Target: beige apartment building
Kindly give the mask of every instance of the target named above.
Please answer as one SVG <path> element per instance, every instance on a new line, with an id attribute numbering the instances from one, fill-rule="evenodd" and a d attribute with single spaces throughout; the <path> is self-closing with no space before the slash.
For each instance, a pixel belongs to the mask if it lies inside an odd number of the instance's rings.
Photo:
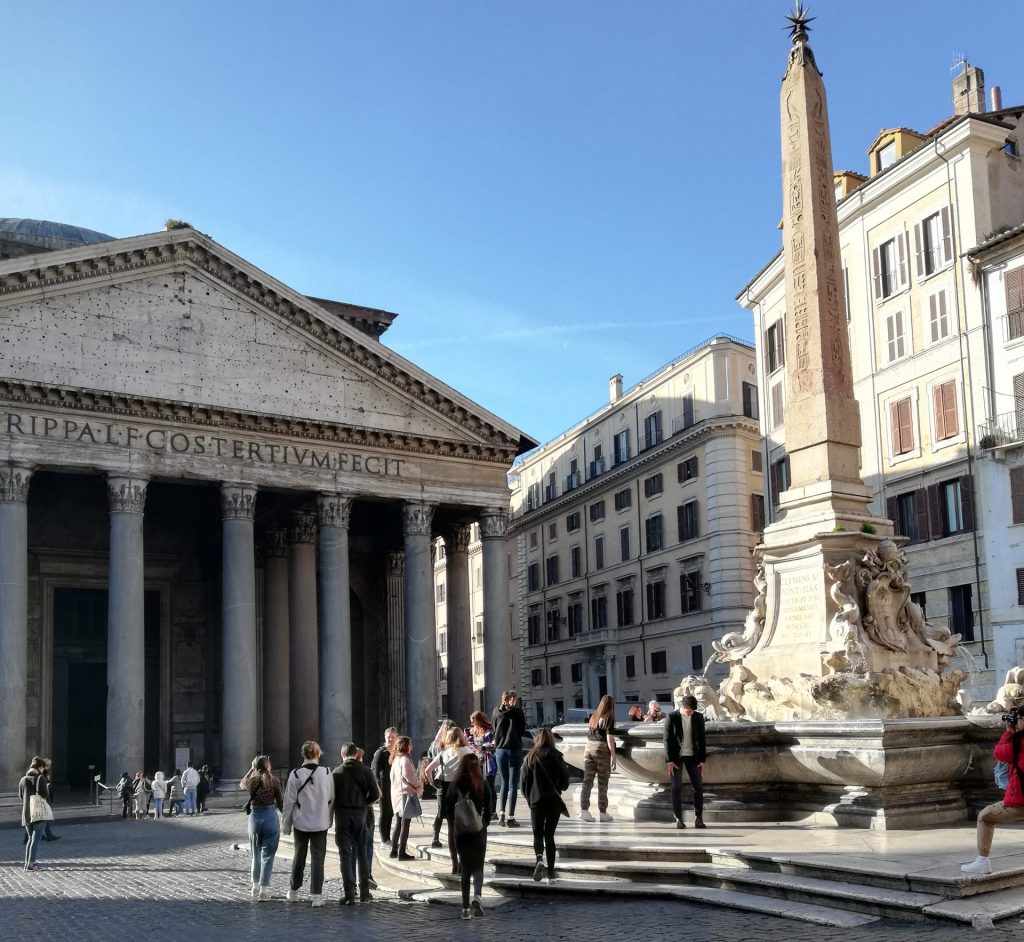
<path id="1" fill-rule="evenodd" d="M 1012 578 L 1013 566 L 992 571 L 993 556 L 984 547 L 994 530 L 1005 530 L 1011 508 L 990 502 L 978 479 L 979 429 L 992 415 L 993 361 L 991 325 L 979 281 L 965 253 L 999 230 L 1024 220 L 1024 177 L 1018 140 L 1023 108 L 1001 108 L 996 88 L 992 110 L 987 111 L 982 71 L 965 63 L 953 83 L 954 114 L 922 134 L 900 126 L 882 131 L 868 149 L 870 175 L 838 170 L 835 179 L 846 304 L 856 395 L 860 404 L 863 439 L 861 462 L 864 480 L 875 489 L 874 510 L 893 519 L 907 546 L 914 597 L 932 621 L 946 622 L 964 639 L 975 696 L 991 695 L 997 669 L 991 614 L 990 579 Z M 780 492 L 787 488 L 785 362 L 801 355 L 787 334 L 783 259 L 780 252 L 743 290 L 736 300 L 753 313 L 769 486 L 769 518 L 773 517 Z"/>
<path id="2" fill-rule="evenodd" d="M 682 675 L 703 672 L 712 658 L 712 640 L 741 627 L 753 598 L 751 552 L 764 525 L 763 462 L 757 426 L 758 404 L 754 350 L 750 343 L 719 335 L 703 343 L 623 393 L 621 375 L 611 378 L 609 403 L 555 439 L 527 454 L 512 471 L 512 507 L 509 527 L 512 623 L 519 626 L 518 662 L 527 717 L 534 724 L 557 722 L 569 707 L 593 707 L 605 692 L 620 700 L 668 700 Z"/>

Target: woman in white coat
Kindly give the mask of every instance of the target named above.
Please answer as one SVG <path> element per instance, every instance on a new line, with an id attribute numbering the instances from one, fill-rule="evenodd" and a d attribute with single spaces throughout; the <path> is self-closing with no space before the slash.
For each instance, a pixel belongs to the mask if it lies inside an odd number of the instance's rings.
<path id="1" fill-rule="evenodd" d="M 321 749 L 317 742 L 307 741 L 302 746 L 303 765 L 289 774 L 284 795 L 282 834 L 287 835 L 294 831 L 294 851 L 290 887 L 286 898 L 292 902 L 299 900 L 299 890 L 303 883 L 307 851 L 311 849 L 310 891 L 313 906 L 323 906 L 322 892 L 327 842 L 327 832 L 332 820 L 334 796 L 334 779 L 329 769 L 319 764 Z"/>

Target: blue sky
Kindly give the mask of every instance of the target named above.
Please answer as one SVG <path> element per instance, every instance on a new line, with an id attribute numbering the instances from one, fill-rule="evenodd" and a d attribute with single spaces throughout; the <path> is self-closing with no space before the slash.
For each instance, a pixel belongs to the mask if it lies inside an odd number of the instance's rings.
<path id="1" fill-rule="evenodd" d="M 752 339 L 751 323 L 734 296 L 778 249 L 780 208 L 778 93 L 787 53 L 784 0 L 645 0 L 301 2 L 255 0 L 132 5 L 104 1 L 19 3 L 3 2 L 6 132 L 0 155 L 0 215 L 56 219 L 126 237 L 160 228 L 167 217 L 182 218 L 300 292 L 392 310 L 401 314 L 384 342 L 540 441 L 550 439 L 604 403 L 610 374 L 622 372 L 627 387 L 717 331 Z M 956 53 L 965 53 L 1003 92 L 1004 106 L 1024 103 L 1020 56 L 1024 6 L 1017 1 L 812 2 L 812 45 L 826 78 L 836 167 L 865 171 L 867 147 L 881 128 L 901 125 L 924 131 L 951 113 L 950 69 Z"/>

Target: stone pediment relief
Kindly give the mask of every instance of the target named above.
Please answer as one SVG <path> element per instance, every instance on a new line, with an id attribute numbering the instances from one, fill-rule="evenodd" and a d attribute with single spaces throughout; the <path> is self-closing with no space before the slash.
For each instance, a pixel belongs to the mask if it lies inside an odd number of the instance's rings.
<path id="1" fill-rule="evenodd" d="M 500 452 L 510 460 L 520 448 L 522 434 L 379 343 L 195 231 L 180 230 L 0 262 L 0 330 L 11 352 L 0 361 L 0 375 L 6 378 L 200 407 L 353 429 L 400 438 L 452 442 L 454 446 Z"/>

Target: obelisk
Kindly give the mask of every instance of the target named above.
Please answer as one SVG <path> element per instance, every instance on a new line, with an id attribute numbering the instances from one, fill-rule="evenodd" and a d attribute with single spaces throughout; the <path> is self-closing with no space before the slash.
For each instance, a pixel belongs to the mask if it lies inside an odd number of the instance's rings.
<path id="1" fill-rule="evenodd" d="M 838 528 L 857 529 L 870 517 L 867 507 L 872 493 L 860 477 L 861 428 L 858 404 L 854 397 L 850 350 L 841 289 L 838 226 L 825 89 L 807 40 L 810 18 L 800 2 L 790 16 L 792 44 L 781 92 L 784 260 L 785 264 L 787 384 L 785 443 L 790 462 L 790 487 L 781 496 L 782 528 L 798 527 L 805 533 Z"/>

